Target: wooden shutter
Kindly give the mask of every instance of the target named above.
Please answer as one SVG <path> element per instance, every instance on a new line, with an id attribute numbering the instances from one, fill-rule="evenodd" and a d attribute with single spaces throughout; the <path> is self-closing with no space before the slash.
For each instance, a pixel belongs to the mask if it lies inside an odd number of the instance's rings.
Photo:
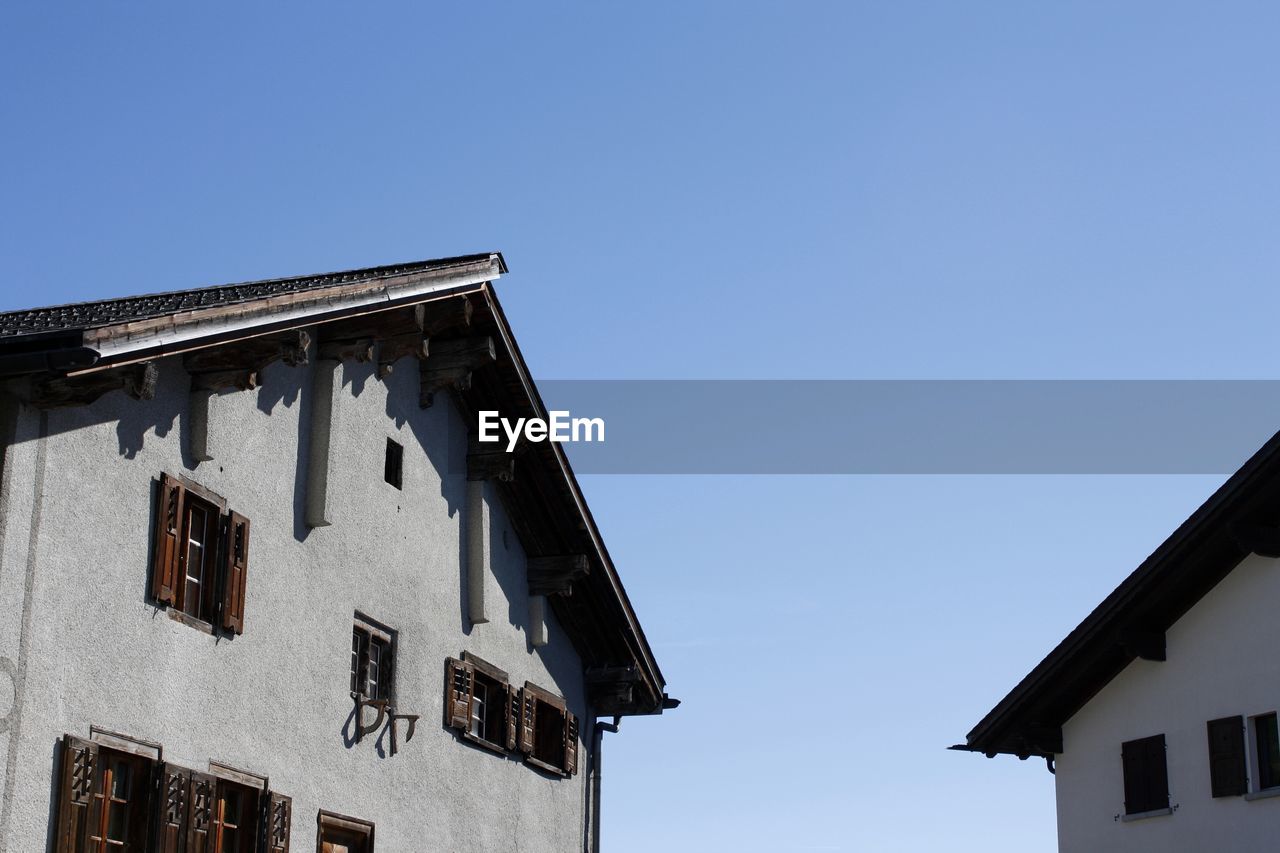
<path id="1" fill-rule="evenodd" d="M 511 750 L 517 749 L 519 742 L 519 734 L 521 714 L 521 705 L 519 689 L 508 683 L 506 689 L 507 704 L 506 713 L 506 749 Z"/>
<path id="2" fill-rule="evenodd" d="M 156 850 L 160 853 L 181 853 L 184 847 L 183 843 L 190 795 L 191 775 L 190 771 L 170 764 L 161 765 L 160 812 L 157 823 L 157 843 Z"/>
<path id="3" fill-rule="evenodd" d="M 1168 786 L 1165 739 L 1162 734 L 1142 739 L 1127 742 L 1122 745 L 1122 757 L 1124 777 L 1125 808 L 1127 815 L 1168 808 Z"/>
<path id="4" fill-rule="evenodd" d="M 274 792 L 268 792 L 268 796 L 263 798 L 267 805 L 264 823 L 266 844 L 264 849 L 269 853 L 288 853 L 291 824 L 291 798 Z"/>
<path id="5" fill-rule="evenodd" d="M 468 663 L 451 658 L 447 658 L 445 709 L 446 725 L 465 731 L 469 731 L 475 680 L 473 667 Z"/>
<path id="6" fill-rule="evenodd" d="M 82 853 L 87 829 L 93 818 L 91 814 L 95 804 L 93 793 L 99 777 L 98 745 L 67 734 L 63 738 L 56 840 L 55 853 Z"/>
<path id="7" fill-rule="evenodd" d="M 522 691 L 522 711 L 519 735 L 519 750 L 527 754 L 532 753 L 534 747 L 537 700 L 531 691 L 527 688 Z"/>
<path id="8" fill-rule="evenodd" d="M 577 774 L 579 728 L 576 716 L 570 712 L 565 710 L 565 727 L 564 768 L 565 773 L 571 776 Z"/>
<path id="9" fill-rule="evenodd" d="M 178 478 L 162 473 L 159 486 L 155 527 L 154 558 L 152 573 L 152 596 L 159 602 L 172 605 L 176 599 L 176 592 L 179 579 L 179 566 L 182 549 L 181 537 L 184 511 L 185 489 Z"/>
<path id="10" fill-rule="evenodd" d="M 1209 721 L 1207 727 L 1212 797 L 1242 796 L 1247 792 L 1247 775 L 1244 736 L 1244 721 L 1241 715 Z"/>
<path id="11" fill-rule="evenodd" d="M 249 544 L 250 523 L 248 519 L 232 510 L 228 515 L 223 546 L 224 562 L 222 608 L 222 627 L 237 634 L 243 634 L 245 597 L 247 573 L 247 556 Z"/>
<path id="12" fill-rule="evenodd" d="M 211 836 L 213 808 L 215 804 L 216 778 L 208 774 L 190 770 L 190 791 L 188 800 L 186 853 L 217 853 L 212 848 Z"/>

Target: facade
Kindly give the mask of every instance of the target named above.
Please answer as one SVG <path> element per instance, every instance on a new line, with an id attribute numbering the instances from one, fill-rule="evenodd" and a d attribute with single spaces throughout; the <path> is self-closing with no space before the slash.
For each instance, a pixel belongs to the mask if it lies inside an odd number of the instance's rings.
<path id="1" fill-rule="evenodd" d="M 1280 607 L 1280 438 L 1278 434 L 1237 472 L 970 732 L 965 743 L 953 749 L 1044 758 L 1055 779 L 1059 849 L 1065 853 L 1270 850 L 1280 829 L 1280 733 L 1276 730 L 1280 698 L 1280 625 L 1274 615 Z"/>
<path id="2" fill-rule="evenodd" d="M 5 758 L 0 818 L 0 850 L 17 852 L 382 851 L 590 850 L 598 841 L 600 735 L 617 727 L 595 718 L 658 713 L 674 704 L 559 445 L 526 444 L 509 453 L 474 441 L 476 410 L 546 416 L 490 284 L 506 269 L 497 254 L 0 315 L 0 374 L 6 377 L 0 505 L 0 674 L 0 751 Z"/>

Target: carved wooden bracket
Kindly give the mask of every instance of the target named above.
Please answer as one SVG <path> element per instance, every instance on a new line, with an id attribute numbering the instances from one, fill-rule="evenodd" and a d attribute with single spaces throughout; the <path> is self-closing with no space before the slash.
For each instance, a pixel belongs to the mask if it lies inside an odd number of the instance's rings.
<path id="1" fill-rule="evenodd" d="M 571 595 L 573 583 L 589 574 L 590 564 L 587 555 L 573 555 L 549 556 L 528 558 L 527 566 L 530 595 Z"/>
<path id="2" fill-rule="evenodd" d="M 26 378 L 9 382 L 7 388 L 22 402 L 44 409 L 91 404 L 109 391 L 123 390 L 134 399 L 149 400 L 154 398 L 158 376 L 158 368 L 154 362 L 145 362 L 72 377 L 58 376 L 34 379 Z"/>
<path id="3" fill-rule="evenodd" d="M 386 700 L 369 700 L 358 694 L 353 693 L 352 697 L 355 704 L 355 742 L 361 742 L 364 737 L 377 731 L 383 726 L 388 712 L 388 704 Z M 367 706 L 377 710 L 377 717 L 371 725 L 365 726 L 364 721 L 364 710 Z"/>
<path id="4" fill-rule="evenodd" d="M 416 729 L 416 723 L 420 715 L 396 714 L 392 714 L 389 721 L 390 731 L 390 755 L 394 755 L 398 752 L 397 737 L 397 731 L 396 722 L 403 720 L 408 721 L 408 727 L 404 741 L 407 743 L 411 741 Z"/>
<path id="5" fill-rule="evenodd" d="M 184 356 L 184 367 L 191 376 L 193 391 L 207 390 L 220 391 L 225 389 L 250 390 L 258 387 L 261 370 L 278 359 L 290 366 L 301 366 L 307 363 L 311 336 L 304 330 L 298 330 L 281 336 L 262 337 L 191 352 Z"/>
<path id="6" fill-rule="evenodd" d="M 635 685 L 641 678 L 638 668 L 634 665 L 623 666 L 593 667 L 586 670 L 585 677 L 589 702 L 602 713 L 622 709 L 629 709 L 635 702 Z"/>
<path id="7" fill-rule="evenodd" d="M 469 389 L 473 370 L 496 361 L 496 349 L 492 338 L 485 336 L 432 342 L 430 353 L 421 363 L 420 405 L 424 408 L 431 406 L 436 392 L 448 388 L 463 390 Z"/>
<path id="8" fill-rule="evenodd" d="M 505 442 L 473 444 L 467 455 L 467 480 L 496 480 L 502 482 L 510 482 L 514 481 L 515 452 L 507 453 Z"/>

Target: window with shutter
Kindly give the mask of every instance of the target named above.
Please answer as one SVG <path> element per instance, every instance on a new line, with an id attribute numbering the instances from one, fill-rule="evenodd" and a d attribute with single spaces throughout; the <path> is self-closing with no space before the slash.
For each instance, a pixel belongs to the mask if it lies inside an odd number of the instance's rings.
<path id="1" fill-rule="evenodd" d="M 1125 742 L 1122 746 L 1122 758 L 1124 779 L 1125 813 L 1132 815 L 1169 808 L 1166 748 L 1164 734 L 1146 738 Z"/>
<path id="2" fill-rule="evenodd" d="M 1276 713 L 1270 713 L 1253 718 L 1253 725 L 1257 767 L 1257 790 L 1266 790 L 1280 787 L 1280 729 L 1278 725 Z"/>
<path id="3" fill-rule="evenodd" d="M 392 694 L 394 655 L 394 631 L 357 613 L 353 627 L 350 682 L 352 695 L 367 700 L 391 700 Z"/>
<path id="4" fill-rule="evenodd" d="M 59 805 L 55 853 L 82 853 L 85 849 L 89 825 L 95 821 L 91 811 L 93 803 L 93 792 L 97 783 L 98 748 L 96 744 L 66 734 L 62 739 L 61 776 L 59 788 Z"/>
<path id="5" fill-rule="evenodd" d="M 160 811 L 157 830 L 157 853 L 182 853 L 184 840 L 190 790 L 190 771 L 170 764 L 163 764 L 161 773 Z"/>
<path id="6" fill-rule="evenodd" d="M 152 573 L 152 595 L 160 603 L 175 604 L 181 545 L 180 539 L 184 516 L 184 505 L 185 489 L 177 478 L 162 473 L 159 484 L 155 530 L 154 557 Z"/>
<path id="7" fill-rule="evenodd" d="M 568 710 L 564 699 L 526 681 L 523 691 L 523 709 L 521 739 L 521 748 L 526 754 L 526 763 L 562 775 L 571 775 L 576 772 L 577 756 L 577 720 Z M 572 727 L 572 744 L 570 748 L 570 731 Z"/>
<path id="8" fill-rule="evenodd" d="M 267 812 L 264 822 L 266 829 L 266 849 L 268 853 L 288 853 L 291 827 L 291 798 L 272 792 L 264 799 L 267 804 Z"/>
<path id="9" fill-rule="evenodd" d="M 320 810 L 317 816 L 318 827 L 317 846 L 319 853 L 374 853 L 374 825 L 369 822 L 346 816 Z"/>
<path id="10" fill-rule="evenodd" d="M 244 623 L 250 524 L 246 516 L 226 509 L 226 501 L 187 479 L 162 473 L 158 492 L 151 588 L 152 597 L 159 603 L 170 606 L 170 615 L 211 633 L 216 626 L 230 633 L 243 633 Z"/>
<path id="11" fill-rule="evenodd" d="M 1244 740 L 1245 729 L 1243 717 L 1235 716 L 1209 721 L 1207 725 L 1210 771 L 1211 793 L 1214 798 L 1244 795 L 1247 791 L 1247 773 Z"/>
<path id="12" fill-rule="evenodd" d="M 576 716 L 566 711 L 565 741 L 564 752 L 565 756 L 564 767 L 564 772 L 571 776 L 577 774 L 578 754 L 578 740 L 579 736 L 578 723 Z"/>
<path id="13" fill-rule="evenodd" d="M 243 634 L 248 549 L 250 526 L 249 519 L 233 511 L 228 513 L 222 550 L 224 576 L 222 602 L 222 627 L 236 634 Z"/>
<path id="14" fill-rule="evenodd" d="M 471 707 L 474 682 L 474 669 L 470 664 L 449 657 L 446 663 L 446 688 L 445 709 L 447 726 L 465 731 L 469 728 L 472 714 Z"/>

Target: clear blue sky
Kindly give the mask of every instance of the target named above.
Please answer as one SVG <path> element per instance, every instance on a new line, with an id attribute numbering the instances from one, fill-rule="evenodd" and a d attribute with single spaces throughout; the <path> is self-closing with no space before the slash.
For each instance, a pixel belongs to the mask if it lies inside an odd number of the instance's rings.
<path id="1" fill-rule="evenodd" d="M 1276 378 L 1280 199 L 1277 8 L 1269 3 L 521 3 L 499 4 L 150 3 L 9 3 L 0 14 L 0 255 L 6 271 L 1 309 L 501 249 L 513 269 L 500 291 L 535 374 L 547 378 Z M 597 477 L 583 483 L 681 707 L 663 718 L 626 721 L 607 743 L 606 850 L 1052 851 L 1055 847 L 1052 781 L 1042 765 L 944 752 L 1214 488 L 1217 477 Z"/>

